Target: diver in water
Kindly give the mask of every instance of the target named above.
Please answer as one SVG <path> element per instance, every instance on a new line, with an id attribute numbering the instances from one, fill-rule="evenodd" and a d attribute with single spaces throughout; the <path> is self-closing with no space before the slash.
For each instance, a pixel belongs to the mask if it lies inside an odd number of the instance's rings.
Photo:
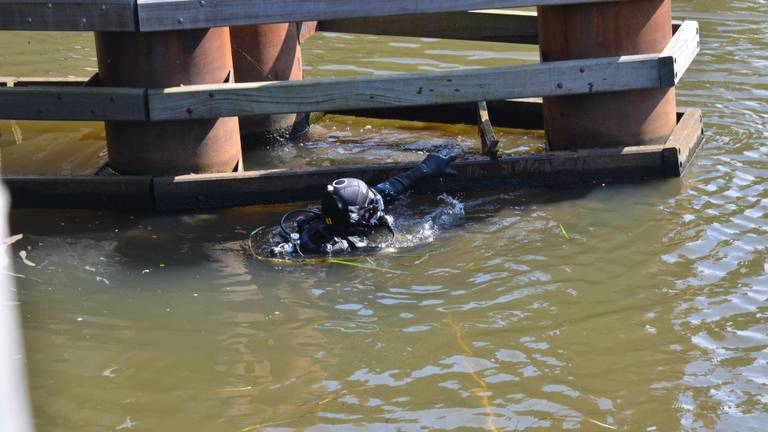
<path id="1" fill-rule="evenodd" d="M 364 248 L 375 248 L 383 242 L 375 240 L 383 233 L 388 236 L 387 241 L 395 238 L 393 218 L 385 213 L 385 207 L 411 190 L 420 180 L 430 177 L 456 173 L 449 166 L 458 157 L 454 155 L 442 156 L 434 153 L 428 155 L 422 162 L 409 171 L 389 179 L 372 188 L 360 179 L 346 178 L 336 180 L 327 186 L 321 200 L 321 210 L 301 209 L 290 211 L 283 216 L 280 223 L 283 243 L 271 249 L 271 255 L 276 256 L 332 255 L 346 253 Z M 291 216 L 302 213 L 308 216 L 297 219 L 295 232 L 288 231 L 285 221 Z"/>

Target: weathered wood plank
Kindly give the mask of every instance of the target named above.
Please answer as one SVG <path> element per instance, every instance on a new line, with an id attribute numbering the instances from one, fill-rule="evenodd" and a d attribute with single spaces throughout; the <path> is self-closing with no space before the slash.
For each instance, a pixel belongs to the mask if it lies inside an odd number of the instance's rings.
<path id="1" fill-rule="evenodd" d="M 494 132 L 490 119 L 488 107 L 485 101 L 477 102 L 478 118 L 478 131 L 481 143 L 481 153 L 493 159 L 498 158 L 498 147 L 499 141 Z"/>
<path id="2" fill-rule="evenodd" d="M 17 177 L 3 177 L 2 180 L 10 192 L 13 208 L 56 208 L 149 210 L 153 208 L 152 183 L 152 178 L 148 176 L 122 176 L 118 177 L 86 176 L 69 177 L 55 176 L 29 176 Z"/>
<path id="3" fill-rule="evenodd" d="M 475 69 L 417 74 L 399 74 L 377 77 L 359 77 L 297 81 L 204 85 L 149 90 L 148 98 L 150 120 L 157 121 L 319 111 L 347 110 L 401 106 L 419 106 L 546 96 L 558 96 L 665 87 L 673 85 L 674 69 L 671 56 L 643 55 L 566 61 L 508 67 Z"/>
<path id="4" fill-rule="evenodd" d="M 0 87 L 0 118 L 5 119 L 66 120 L 109 120 L 142 121 L 147 120 L 145 107 L 146 89 L 99 87 L 79 87 L 72 85 L 40 86 L 20 86 L 15 82 L 13 87 Z"/>
<path id="5" fill-rule="evenodd" d="M 85 0 L 0 0 L 0 30 L 24 30 L 47 31 L 59 30 L 76 31 L 134 31 L 138 29 L 136 18 L 136 0 L 101 0 L 97 1 Z"/>
<path id="6" fill-rule="evenodd" d="M 138 0 L 139 27 L 141 31 L 155 31 L 271 23 L 325 20 L 344 18 L 384 16 L 485 9 L 603 2 L 612 0 L 422 0 L 418 1 L 408 0 L 369 1 L 363 0 L 163 0 Z"/>
<path id="7" fill-rule="evenodd" d="M 679 82 L 696 57 L 700 50 L 699 24 L 694 21 L 684 21 L 674 36 L 672 40 L 661 54 L 663 56 L 669 56 L 674 58 L 675 83 Z"/>
<path id="8" fill-rule="evenodd" d="M 323 21 L 318 24 L 320 31 L 331 32 L 397 36 L 498 42 L 528 44 L 536 44 L 538 40 L 538 29 L 537 16 L 535 12 L 483 10 L 478 11 L 389 16 L 385 17 L 369 17 Z"/>
<path id="9" fill-rule="evenodd" d="M 691 163 L 703 140 L 703 119 L 702 112 L 698 109 L 686 109 L 673 132 L 665 144 L 663 158 L 664 163 L 665 175 L 669 177 L 681 177 L 685 172 Z"/>

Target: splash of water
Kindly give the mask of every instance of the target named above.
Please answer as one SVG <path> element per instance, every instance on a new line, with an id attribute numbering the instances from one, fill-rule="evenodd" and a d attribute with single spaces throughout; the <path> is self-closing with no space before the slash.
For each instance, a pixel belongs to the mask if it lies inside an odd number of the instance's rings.
<path id="1" fill-rule="evenodd" d="M 463 223 L 465 214 L 464 204 L 457 199 L 446 194 L 444 194 L 438 197 L 443 203 L 434 210 L 423 216 L 419 217 L 412 214 L 395 214 L 395 230 L 398 234 L 396 239 L 390 246 L 397 248 L 412 247 L 433 242 L 442 230 L 457 226 Z"/>

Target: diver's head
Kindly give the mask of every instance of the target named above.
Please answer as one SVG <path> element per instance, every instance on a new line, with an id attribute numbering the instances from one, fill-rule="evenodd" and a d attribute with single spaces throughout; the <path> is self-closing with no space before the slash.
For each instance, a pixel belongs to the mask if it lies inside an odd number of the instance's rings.
<path id="1" fill-rule="evenodd" d="M 384 206 L 382 197 L 373 189 L 361 180 L 353 178 L 344 178 L 336 180 L 328 185 L 321 202 L 321 212 L 326 224 L 340 232 L 347 232 L 359 230 L 365 231 L 373 229 L 377 223 L 384 215 Z"/>

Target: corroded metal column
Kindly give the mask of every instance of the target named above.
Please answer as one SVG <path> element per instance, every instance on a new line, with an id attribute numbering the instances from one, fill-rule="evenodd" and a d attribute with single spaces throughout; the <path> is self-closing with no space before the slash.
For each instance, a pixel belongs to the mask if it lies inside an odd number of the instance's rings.
<path id="1" fill-rule="evenodd" d="M 542 61 L 553 61 L 638 54 L 661 53 L 672 38 L 671 0 L 628 0 L 620 2 L 539 7 L 539 39 Z M 578 96 L 544 98 L 544 121 L 550 150 L 571 150 L 596 147 L 616 147 L 663 143 L 671 133 L 676 123 L 675 88 L 658 89 Z"/>
<path id="2" fill-rule="evenodd" d="M 238 82 L 250 82 L 300 80 L 303 78 L 301 45 L 302 35 L 302 23 L 283 23 L 235 27 L 231 28 L 234 66 Z M 277 115 L 241 117 L 240 121 L 243 143 L 247 146 L 258 146 L 299 136 L 306 132 L 309 125 L 305 116 L 293 114 L 279 114 Z"/>
<path id="3" fill-rule="evenodd" d="M 96 44 L 101 85 L 134 87 L 159 88 L 183 85 L 223 83 L 234 81 L 229 28 L 143 33 L 121 32 L 96 33 Z M 110 167 L 118 172 L 126 174 L 175 175 L 193 173 L 232 172 L 242 158 L 237 117 L 216 119 L 148 123 L 130 122 L 106 122 L 107 143 Z"/>

